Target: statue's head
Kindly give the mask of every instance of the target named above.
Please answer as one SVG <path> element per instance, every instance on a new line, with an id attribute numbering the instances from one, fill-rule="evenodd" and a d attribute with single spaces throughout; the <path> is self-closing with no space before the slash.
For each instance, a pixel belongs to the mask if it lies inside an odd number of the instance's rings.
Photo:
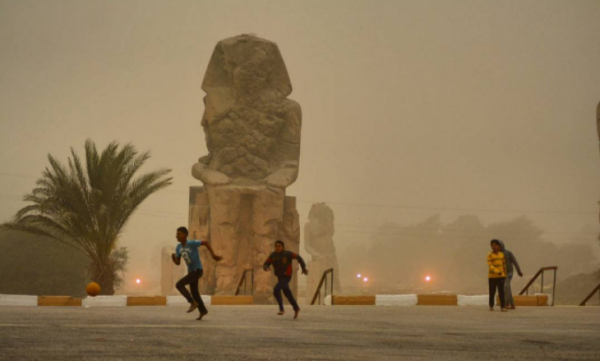
<path id="1" fill-rule="evenodd" d="M 246 34 L 219 41 L 214 50 L 203 81 L 202 88 L 207 94 L 205 101 L 208 112 L 214 115 L 218 115 L 231 108 L 237 101 L 262 95 L 265 91 L 275 91 L 285 98 L 292 92 L 291 82 L 281 54 L 276 44 L 270 41 Z"/>
<path id="2" fill-rule="evenodd" d="M 308 217 L 309 221 L 317 221 L 324 225 L 329 225 L 333 226 L 334 220 L 334 214 L 332 210 L 329 206 L 324 203 L 316 203 L 311 206 Z"/>

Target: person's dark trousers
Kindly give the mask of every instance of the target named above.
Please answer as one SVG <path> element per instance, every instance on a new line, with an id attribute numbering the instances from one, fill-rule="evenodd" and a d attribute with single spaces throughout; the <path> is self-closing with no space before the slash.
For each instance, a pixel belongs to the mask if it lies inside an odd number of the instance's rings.
<path id="1" fill-rule="evenodd" d="M 292 278 L 288 276 L 278 277 L 278 283 L 275 285 L 273 294 L 277 301 L 279 306 L 280 311 L 284 311 L 282 295 L 281 294 L 282 291 L 292 306 L 295 312 L 300 309 L 289 287 L 289 284 Z"/>
<path id="2" fill-rule="evenodd" d="M 506 306 L 509 307 L 514 307 L 514 298 L 512 294 L 511 283 L 513 277 L 513 273 L 509 273 L 506 278 L 505 280 L 504 287 L 506 299 Z"/>
<path id="3" fill-rule="evenodd" d="M 505 308 L 505 297 L 504 286 L 505 278 L 489 278 L 489 303 L 490 307 L 494 307 L 495 302 L 496 290 L 497 289 L 499 294 L 499 298 L 501 306 L 501 308 Z"/>
<path id="4" fill-rule="evenodd" d="M 203 274 L 203 270 L 196 270 L 191 272 L 190 272 L 176 283 L 176 287 L 179 291 L 186 299 L 190 304 L 194 301 L 198 304 L 199 311 L 206 314 L 207 310 L 203 302 L 199 293 L 198 283 Z M 190 285 L 191 295 L 185 286 L 189 284 Z"/>

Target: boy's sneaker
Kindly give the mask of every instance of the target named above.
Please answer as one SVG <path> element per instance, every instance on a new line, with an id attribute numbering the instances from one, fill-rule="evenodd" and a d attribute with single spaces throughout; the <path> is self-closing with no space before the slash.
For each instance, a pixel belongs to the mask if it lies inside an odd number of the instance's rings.
<path id="1" fill-rule="evenodd" d="M 190 305 L 190 307 L 187 312 L 187 313 L 191 313 L 192 312 L 198 308 L 198 302 L 197 304 L 194 300 Z"/>

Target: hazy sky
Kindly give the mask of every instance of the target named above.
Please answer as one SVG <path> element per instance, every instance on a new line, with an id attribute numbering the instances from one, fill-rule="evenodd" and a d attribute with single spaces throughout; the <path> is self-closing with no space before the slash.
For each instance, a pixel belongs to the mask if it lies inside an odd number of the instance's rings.
<path id="1" fill-rule="evenodd" d="M 168 190 L 152 197 L 131 221 L 122 241 L 132 250 L 133 269 L 137 273 L 150 258 L 145 249 L 173 239 L 175 227 L 187 223 L 187 187 L 200 184 L 190 176 L 191 164 L 207 152 L 200 123 L 203 110 L 201 82 L 216 41 L 243 33 L 254 33 L 279 44 L 295 90 L 290 97 L 301 104 L 303 111 L 302 150 L 299 180 L 287 192 L 298 197 L 302 225 L 312 201 L 329 201 L 337 215 L 337 244 L 369 238 L 371 228 L 387 220 L 409 225 L 437 212 L 449 221 L 461 213 L 479 214 L 489 222 L 527 214 L 548 232 L 548 238 L 557 241 L 583 236 L 581 227 L 597 229 L 600 170 L 595 113 L 600 94 L 600 1 L 467 1 L 88 1 L 0 1 L 0 221 L 7 221 L 23 204 L 19 197 L 28 192 L 47 163 L 47 152 L 66 160 L 71 145 L 82 153 L 84 140 L 91 137 L 101 148 L 114 139 L 154 152 L 147 168 L 172 167 L 175 184 Z"/>

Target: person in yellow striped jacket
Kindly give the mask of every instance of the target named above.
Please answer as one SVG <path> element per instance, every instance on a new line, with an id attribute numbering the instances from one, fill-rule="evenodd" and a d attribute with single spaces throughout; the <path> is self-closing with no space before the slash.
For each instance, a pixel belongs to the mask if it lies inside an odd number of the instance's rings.
<path id="1" fill-rule="evenodd" d="M 501 307 L 501 312 L 506 312 L 505 304 L 504 283 L 506 279 L 506 261 L 504 253 L 503 254 L 501 244 L 499 240 L 493 239 L 490 243 L 492 250 L 488 255 L 487 259 L 488 267 L 489 295 L 489 301 L 490 311 L 493 311 L 495 302 L 496 289 L 498 290 Z"/>

